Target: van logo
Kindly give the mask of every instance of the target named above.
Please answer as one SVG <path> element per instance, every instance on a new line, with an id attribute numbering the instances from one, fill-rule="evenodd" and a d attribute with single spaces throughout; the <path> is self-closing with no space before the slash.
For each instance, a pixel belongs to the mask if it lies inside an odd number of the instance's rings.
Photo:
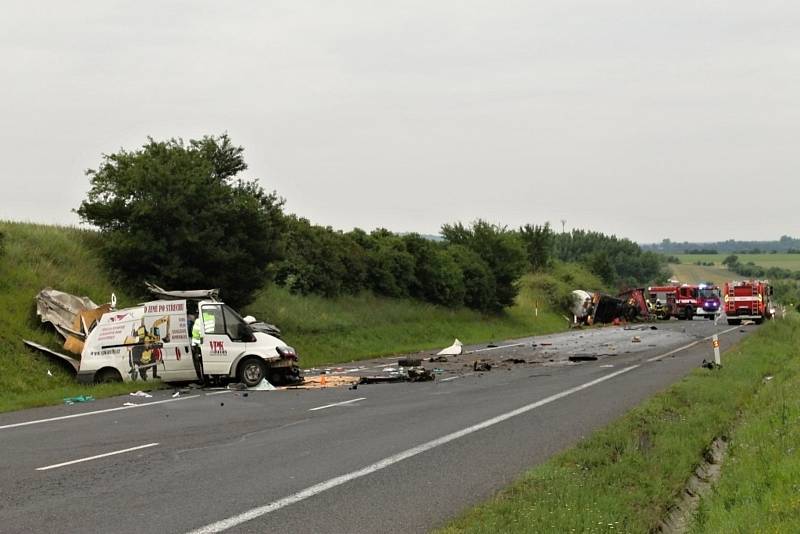
<path id="1" fill-rule="evenodd" d="M 210 341 L 211 354 L 220 354 L 224 355 L 228 353 L 227 352 L 224 347 L 224 341 Z"/>

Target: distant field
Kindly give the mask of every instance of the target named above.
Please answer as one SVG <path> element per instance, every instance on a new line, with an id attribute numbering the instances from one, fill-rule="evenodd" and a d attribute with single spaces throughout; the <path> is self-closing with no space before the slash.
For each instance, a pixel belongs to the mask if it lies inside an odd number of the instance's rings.
<path id="1" fill-rule="evenodd" d="M 793 270 L 800 270 L 800 254 L 737 254 L 740 263 L 745 263 L 752 262 L 757 265 L 765 268 L 776 267 Z M 677 255 L 682 264 L 692 264 L 698 261 L 705 262 L 714 262 L 718 267 L 729 254 L 725 253 L 715 254 L 693 255 L 689 254 Z"/>
<path id="2" fill-rule="evenodd" d="M 679 264 L 669 264 L 672 271 L 672 276 L 683 283 L 713 282 L 718 285 L 730 280 L 741 279 L 740 276 L 726 269 L 718 267 L 699 266 L 685 263 Z"/>

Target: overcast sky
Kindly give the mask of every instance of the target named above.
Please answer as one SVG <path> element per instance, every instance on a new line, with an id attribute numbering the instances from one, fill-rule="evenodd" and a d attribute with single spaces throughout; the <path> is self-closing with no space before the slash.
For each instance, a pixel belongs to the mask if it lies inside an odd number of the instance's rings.
<path id="1" fill-rule="evenodd" d="M 97 1 L 45 2 L 4 0 L 0 23 L 1 219 L 71 224 L 79 221 L 73 212 L 89 189 L 85 169 L 97 166 L 101 154 L 142 146 L 147 136 L 191 138 L 226 132 L 245 149 L 249 175 L 287 199 L 287 210 L 340 229 L 385 227 L 401 232 L 437 233 L 442 223 L 480 218 L 512 226 L 529 222 L 595 229 L 645 242 L 662 240 L 776 239 L 783 234 L 800 235 L 798 168 L 800 153 L 800 3 L 789 1 L 611 1 L 595 0 L 362 2 L 348 1 Z"/>

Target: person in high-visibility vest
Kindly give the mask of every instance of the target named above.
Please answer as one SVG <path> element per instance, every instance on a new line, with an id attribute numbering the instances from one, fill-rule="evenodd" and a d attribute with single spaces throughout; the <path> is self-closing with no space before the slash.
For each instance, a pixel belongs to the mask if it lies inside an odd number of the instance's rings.
<path id="1" fill-rule="evenodd" d="M 216 322 L 215 314 L 203 311 L 194 322 L 192 329 L 192 353 L 195 370 L 199 379 L 205 384 L 206 378 L 203 371 L 202 354 L 203 333 L 214 333 Z"/>
<path id="2" fill-rule="evenodd" d="M 216 320 L 215 314 L 203 310 L 201 317 L 194 321 L 192 329 L 192 344 L 197 346 L 202 345 L 203 333 L 211 333 L 215 332 Z"/>

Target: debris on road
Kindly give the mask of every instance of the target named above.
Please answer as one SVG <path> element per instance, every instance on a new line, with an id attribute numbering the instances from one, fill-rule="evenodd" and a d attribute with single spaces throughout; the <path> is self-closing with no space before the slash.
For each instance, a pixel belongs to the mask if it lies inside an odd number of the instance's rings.
<path id="1" fill-rule="evenodd" d="M 568 360 L 572 362 L 595 361 L 599 358 L 598 357 L 593 355 L 573 355 L 568 357 Z"/>
<path id="2" fill-rule="evenodd" d="M 263 379 L 260 383 L 253 387 L 247 388 L 250 391 L 273 391 L 278 389 L 265 379 Z"/>
<path id="3" fill-rule="evenodd" d="M 631 342 L 635 343 L 639 343 L 641 342 L 641 338 L 638 336 L 633 336 Z"/>
<path id="4" fill-rule="evenodd" d="M 430 381 L 434 380 L 434 374 L 432 371 L 420 366 L 409 368 L 407 373 L 409 381 L 415 382 L 419 382 Z"/>
<path id="5" fill-rule="evenodd" d="M 451 346 L 447 347 L 443 349 L 436 354 L 439 356 L 456 356 L 462 354 L 463 348 L 463 344 L 456 338 Z"/>
<path id="6" fill-rule="evenodd" d="M 491 371 L 492 365 L 489 361 L 483 360 L 477 360 L 473 362 L 473 371 L 480 372 L 486 372 Z"/>
<path id="7" fill-rule="evenodd" d="M 150 398 L 152 397 L 152 395 L 141 390 L 137 390 L 139 391 L 129 393 L 129 396 L 139 397 Z"/>
<path id="8" fill-rule="evenodd" d="M 448 358 L 445 356 L 435 356 L 428 358 L 429 363 L 430 362 L 440 362 L 444 363 L 448 362 Z"/>
<path id="9" fill-rule="evenodd" d="M 517 358 L 508 358 L 501 361 L 504 363 L 518 364 L 522 364 L 527 363 L 525 359 Z"/>
<path id="10" fill-rule="evenodd" d="M 422 360 L 418 358 L 402 358 L 398 360 L 397 365 L 401 367 L 417 367 L 421 365 Z"/>
<path id="11" fill-rule="evenodd" d="M 95 400 L 93 396 L 89 395 L 80 395 L 78 396 L 63 398 L 63 403 L 66 405 L 72 405 L 78 403 L 90 402 Z"/>
<path id="12" fill-rule="evenodd" d="M 355 376 L 333 375 L 321 375 L 317 376 L 306 377 L 302 383 L 296 385 L 277 388 L 278 389 L 319 389 L 333 387 L 351 386 L 360 382 L 360 378 Z"/>

